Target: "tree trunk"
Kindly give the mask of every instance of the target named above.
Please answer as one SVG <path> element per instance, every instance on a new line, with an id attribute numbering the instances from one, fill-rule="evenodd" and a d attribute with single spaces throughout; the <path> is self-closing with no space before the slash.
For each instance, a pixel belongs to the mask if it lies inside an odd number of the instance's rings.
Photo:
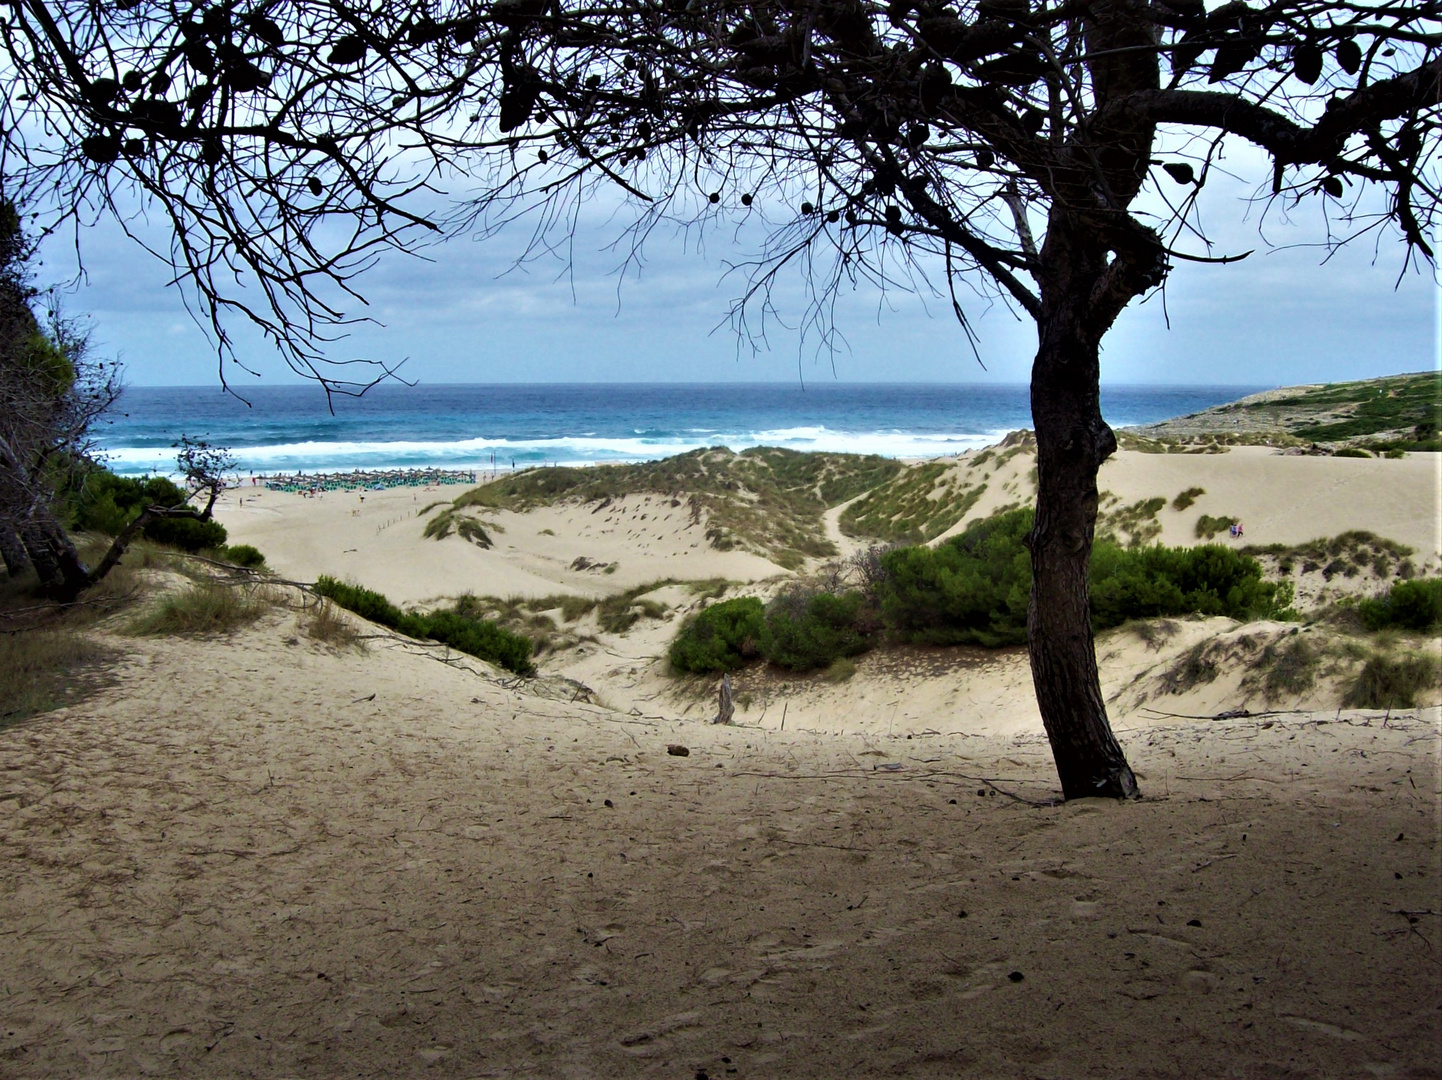
<path id="1" fill-rule="evenodd" d="M 0 523 L 0 556 L 11 579 L 17 578 L 30 565 L 23 542 L 17 532 L 8 524 Z"/>
<path id="2" fill-rule="evenodd" d="M 42 589 L 49 590 L 57 586 L 62 579 L 58 563 L 43 533 L 34 520 L 26 520 L 20 523 L 18 530 L 30 563 L 34 568 L 39 579 Z"/>
<path id="3" fill-rule="evenodd" d="M 1088 572 L 1098 504 L 1097 476 L 1100 465 L 1116 448 L 1116 439 L 1100 413 L 1098 341 L 1084 329 L 1087 294 L 1054 302 L 1045 297 L 1031 385 L 1031 403 L 1037 441 L 1038 491 L 1035 524 L 1027 539 L 1032 559 L 1033 582 L 1028 617 L 1028 642 L 1036 695 L 1066 799 L 1095 796 L 1129 798 L 1138 795 L 1136 781 L 1111 730 L 1101 691 L 1090 619 Z"/>
<path id="4" fill-rule="evenodd" d="M 31 510 L 31 516 L 21 524 L 18 531 L 29 561 L 36 571 L 43 591 L 48 595 L 64 603 L 72 602 L 92 581 L 72 542 L 46 507 Z"/>

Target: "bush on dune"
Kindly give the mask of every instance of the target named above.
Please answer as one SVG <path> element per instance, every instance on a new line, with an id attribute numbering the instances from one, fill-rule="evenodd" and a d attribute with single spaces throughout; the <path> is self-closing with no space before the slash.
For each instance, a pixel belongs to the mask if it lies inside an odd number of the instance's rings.
<path id="1" fill-rule="evenodd" d="M 828 667 L 838 660 L 857 655 L 872 647 L 863 612 L 865 599 L 860 592 L 837 593 L 792 589 L 779 595 L 767 608 L 766 615 L 769 643 L 766 649 L 766 658 L 780 666 L 799 671 Z"/>
<path id="2" fill-rule="evenodd" d="M 226 584 L 214 582 L 202 582 L 168 596 L 152 611 L 137 622 L 134 628 L 136 633 L 175 635 L 222 634 L 231 632 L 258 619 L 268 607 L 264 598 Z"/>
<path id="3" fill-rule="evenodd" d="M 743 597 L 711 605 L 682 627 L 669 652 L 670 662 L 674 670 L 686 673 L 711 673 L 735 670 L 765 655 L 769 642 L 769 631 L 762 602 L 754 597 Z"/>
<path id="4" fill-rule="evenodd" d="M 437 641 L 470 655 L 489 661 L 518 674 L 535 674 L 531 659 L 533 644 L 529 639 L 505 629 L 490 620 L 471 618 L 454 611 L 442 610 L 423 615 L 407 615 L 398 629 L 409 636 Z"/>
<path id="5" fill-rule="evenodd" d="M 1025 643 L 1031 580 L 1030 558 L 1024 542 L 1034 519 L 1031 509 L 1008 511 L 969 525 L 964 532 L 935 547 L 914 546 L 875 551 L 860 562 L 870 568 L 864 589 L 841 592 L 793 587 L 764 608 L 754 597 L 712 606 L 685 627 L 672 646 L 672 665 L 677 671 L 710 672 L 733 670 L 761 657 L 793 671 L 820 668 L 867 650 L 881 634 L 897 642 L 942 646 L 968 644 L 990 648 Z M 1261 565 L 1253 558 L 1223 546 L 1125 548 L 1105 540 L 1094 545 L 1090 576 L 1093 625 L 1099 631 L 1133 620 L 1192 614 L 1225 616 L 1239 620 L 1284 616 L 1292 595 L 1291 584 L 1265 581 Z M 1436 618 L 1442 590 L 1403 590 L 1394 606 L 1409 619 Z"/>
<path id="6" fill-rule="evenodd" d="M 250 569 L 255 569 L 264 565 L 265 561 L 264 555 L 252 545 L 244 544 L 225 546 L 221 551 L 221 557 L 237 566 Z"/>
<path id="7" fill-rule="evenodd" d="M 477 617 L 464 610 L 464 602 L 451 609 L 422 614 L 403 611 L 378 592 L 322 575 L 315 584 L 315 591 L 340 606 L 366 619 L 415 638 L 433 640 L 521 675 L 531 675 L 536 672 L 531 659 L 535 645 L 530 639 L 507 630 L 491 620 Z"/>
<path id="8" fill-rule="evenodd" d="M 942 645 L 973 644 L 989 647 L 1024 643 L 1030 584 L 1029 554 L 1021 541 L 1031 526 L 1032 511 L 1018 509 L 970 524 L 964 532 L 933 549 L 924 546 L 896 548 L 882 556 L 883 576 L 878 588 L 881 612 L 886 625 L 899 640 L 917 644 Z"/>
<path id="9" fill-rule="evenodd" d="M 343 582 L 327 575 L 321 575 L 313 587 L 318 594 L 331 600 L 340 606 L 370 621 L 398 630 L 405 614 L 382 594 L 358 585 Z"/>
<path id="10" fill-rule="evenodd" d="M 1093 624 L 1098 630 L 1113 627 L 1131 619 L 1188 614 L 1217 615 L 1242 620 L 1278 616 L 1291 598 L 1289 587 L 1264 580 L 1259 562 L 1220 545 L 1205 545 L 1193 548 L 1170 548 L 1159 545 L 1148 548 L 1124 550 L 1110 544 L 1097 544 L 1093 551 L 1090 579 Z"/>
<path id="11" fill-rule="evenodd" d="M 1377 630 L 1391 627 L 1417 632 L 1425 632 L 1442 627 L 1442 578 L 1403 580 L 1393 585 L 1385 596 L 1361 601 L 1358 605 L 1358 612 L 1368 629 Z"/>
<path id="12" fill-rule="evenodd" d="M 100 467 L 87 472 L 76 490 L 67 493 L 66 498 L 71 507 L 70 518 L 72 528 L 116 536 L 148 506 L 177 507 L 185 503 L 185 494 L 174 482 L 164 477 L 122 477 Z M 146 538 L 191 553 L 224 547 L 228 534 L 220 522 L 190 517 L 169 517 L 149 522 L 143 531 Z"/>

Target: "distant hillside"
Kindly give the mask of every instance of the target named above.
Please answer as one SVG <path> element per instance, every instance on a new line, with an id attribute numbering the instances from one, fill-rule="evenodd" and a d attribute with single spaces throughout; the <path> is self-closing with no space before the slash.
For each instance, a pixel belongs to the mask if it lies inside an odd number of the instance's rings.
<path id="1" fill-rule="evenodd" d="M 1353 382 L 1290 387 L 1261 393 L 1191 415 L 1127 430 L 1129 435 L 1152 440 L 1208 441 L 1209 437 L 1269 437 L 1273 442 L 1329 445 L 1374 450 L 1442 450 L 1438 434 L 1442 421 L 1442 373 L 1424 372 Z"/>

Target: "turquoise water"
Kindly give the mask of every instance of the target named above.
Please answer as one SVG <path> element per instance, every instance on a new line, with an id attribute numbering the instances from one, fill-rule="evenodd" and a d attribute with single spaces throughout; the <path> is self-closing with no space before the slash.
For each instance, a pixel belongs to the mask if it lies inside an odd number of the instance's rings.
<path id="1" fill-rule="evenodd" d="M 125 474 L 174 470 L 173 444 L 183 433 L 231 448 L 246 473 L 425 467 L 480 468 L 629 461 L 666 457 L 698 447 L 725 445 L 737 450 L 760 445 L 905 457 L 935 457 L 989 444 L 1008 431 L 1030 425 L 1027 387 L 1018 385 L 820 383 L 725 385 L 629 384 L 378 386 L 361 398 L 336 398 L 332 414 L 323 393 L 313 386 L 272 387 L 248 392 L 248 403 L 215 388 L 129 388 L 98 437 L 112 468 Z M 1262 388 L 1222 386 L 1104 386 L 1102 411 L 1113 426 L 1154 422 L 1232 400 Z"/>

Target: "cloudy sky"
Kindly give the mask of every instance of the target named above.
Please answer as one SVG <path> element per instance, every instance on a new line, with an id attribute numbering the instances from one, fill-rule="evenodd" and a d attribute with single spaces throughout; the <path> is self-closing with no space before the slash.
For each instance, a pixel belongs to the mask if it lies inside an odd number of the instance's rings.
<path id="1" fill-rule="evenodd" d="M 404 360 L 407 377 L 424 382 L 727 382 L 835 379 L 848 381 L 1025 383 L 1035 338 L 1033 328 L 1002 306 L 963 296 L 980 336 L 981 369 L 945 303 L 931 297 L 860 290 L 845 296 L 835 320 L 845 342 L 830 354 L 778 324 L 756 351 L 727 326 L 727 312 L 745 280 L 726 266 L 747 254 L 747 233 L 713 227 L 702 240 L 665 234 L 652 240 L 643 272 L 617 285 L 614 220 L 596 213 L 576 237 L 572 271 L 556 261 L 516 268 L 523 232 L 481 243 L 460 237 L 430 251 L 428 260 L 391 256 L 359 282 L 379 326 L 361 328 L 331 348 L 330 359 Z M 1389 234 L 1366 237 L 1327 260 L 1321 239 L 1321 196 L 1307 200 L 1287 218 L 1274 209 L 1264 222 L 1245 200 L 1252 184 L 1219 178 L 1209 186 L 1205 218 L 1218 255 L 1256 249 L 1248 260 L 1224 267 L 1179 263 L 1165 291 L 1128 310 L 1104 344 L 1103 377 L 1106 382 L 1258 386 L 1359 378 L 1431 368 L 1436 363 L 1437 299 L 1431 275 L 1400 274 L 1403 247 Z M 89 313 L 95 342 L 104 355 L 120 357 L 132 385 L 215 385 L 215 351 L 188 315 L 167 268 L 109 226 L 82 237 L 88 282 L 64 300 L 70 314 Z M 241 330 L 240 354 L 270 384 L 294 380 L 264 341 Z M 74 253 L 53 244 L 42 274 L 51 281 L 63 275 Z M 783 315 L 794 325 L 803 309 L 794 280 L 782 295 Z"/>

